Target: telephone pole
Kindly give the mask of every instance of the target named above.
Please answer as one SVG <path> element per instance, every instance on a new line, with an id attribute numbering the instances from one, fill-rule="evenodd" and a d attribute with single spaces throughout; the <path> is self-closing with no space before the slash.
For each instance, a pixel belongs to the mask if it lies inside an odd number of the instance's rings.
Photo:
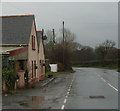
<path id="1" fill-rule="evenodd" d="M 64 45 L 64 20 L 63 22 L 63 47 Z"/>
<path id="2" fill-rule="evenodd" d="M 53 29 L 52 33 L 53 31 L 53 42 L 55 45 L 55 30 Z"/>
<path id="3" fill-rule="evenodd" d="M 64 67 L 65 63 L 64 65 L 64 58 L 65 60 L 64 55 L 64 20 L 63 23 L 63 70 L 65 66 Z"/>
<path id="4" fill-rule="evenodd" d="M 53 60 L 55 63 L 55 30 L 53 28 L 52 32 L 53 36 L 53 44 L 52 49 L 53 47 L 52 51 L 53 49 Z"/>
<path id="5" fill-rule="evenodd" d="M 44 29 L 42 29 L 42 41 L 43 39 Z"/>

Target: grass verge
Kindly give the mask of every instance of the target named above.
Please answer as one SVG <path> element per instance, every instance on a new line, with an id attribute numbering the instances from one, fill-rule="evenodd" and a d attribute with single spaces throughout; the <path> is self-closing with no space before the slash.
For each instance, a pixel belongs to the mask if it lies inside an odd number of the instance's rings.
<path id="1" fill-rule="evenodd" d="M 119 72 L 120 72 L 120 67 L 115 66 L 109 67 L 96 66 L 84 66 L 86 67 L 93 68 L 97 68 L 106 69 L 115 70 Z M 85 67 L 83 66 L 73 66 L 76 67 Z"/>
<path id="2" fill-rule="evenodd" d="M 72 70 L 66 70 L 68 71 L 58 72 L 49 72 L 51 71 L 47 72 L 46 73 L 46 77 L 49 77 L 49 75 L 53 75 L 51 76 L 56 78 L 59 74 L 65 74 L 74 73 L 76 71 Z"/>

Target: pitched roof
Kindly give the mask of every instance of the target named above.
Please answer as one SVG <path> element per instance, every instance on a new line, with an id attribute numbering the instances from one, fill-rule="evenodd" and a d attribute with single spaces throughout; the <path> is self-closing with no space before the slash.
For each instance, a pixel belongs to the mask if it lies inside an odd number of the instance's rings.
<path id="1" fill-rule="evenodd" d="M 40 39 L 42 36 L 42 31 L 38 31 L 36 32 L 37 36 L 38 48 L 40 44 Z"/>
<path id="2" fill-rule="evenodd" d="M 31 31 L 32 25 L 34 19 L 34 15 L 19 15 L 15 16 L 1 16 L 0 19 L 2 18 L 2 44 L 28 44 Z"/>

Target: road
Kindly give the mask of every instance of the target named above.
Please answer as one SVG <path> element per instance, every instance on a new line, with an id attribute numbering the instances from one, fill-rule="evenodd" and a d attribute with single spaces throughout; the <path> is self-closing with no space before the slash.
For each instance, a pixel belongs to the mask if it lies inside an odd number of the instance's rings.
<path id="1" fill-rule="evenodd" d="M 65 109 L 118 109 L 118 73 L 116 71 L 110 70 L 101 69 L 91 68 L 77 68 L 76 71 L 75 76 L 74 76 L 71 90 L 70 94 L 67 100 L 67 102 L 65 106 Z"/>
<path id="2" fill-rule="evenodd" d="M 40 88 L 38 84 L 35 88 L 28 89 L 24 89 L 19 91 L 14 95 L 3 96 L 3 109 L 118 109 L 118 74 L 116 71 L 112 70 L 101 69 L 93 68 L 73 68 L 76 72 L 72 74 L 61 74 L 53 81 L 48 85 L 46 87 Z"/>

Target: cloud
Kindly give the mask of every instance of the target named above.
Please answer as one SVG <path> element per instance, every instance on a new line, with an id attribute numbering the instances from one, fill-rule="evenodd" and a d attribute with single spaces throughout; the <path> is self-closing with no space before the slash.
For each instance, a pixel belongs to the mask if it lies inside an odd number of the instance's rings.
<path id="1" fill-rule="evenodd" d="M 59 37 L 59 29 L 62 28 L 62 23 L 63 19 L 65 22 L 65 27 L 69 28 L 69 29 L 77 35 L 77 41 L 83 44 L 92 46 L 93 47 L 107 39 L 114 40 L 117 44 L 118 40 L 117 41 L 118 37 L 117 31 L 118 25 L 118 4 L 114 2 L 108 3 L 101 2 L 99 3 L 95 2 L 89 3 L 90 2 L 84 3 L 86 2 L 74 3 L 61 3 L 63 2 L 58 3 L 54 2 L 48 3 L 39 3 L 41 2 L 35 3 L 22 2 L 20 3 L 2 3 L 3 11 L 3 15 L 20 14 L 35 14 L 35 16 L 37 24 L 37 29 L 39 29 L 39 30 L 43 28 L 46 30 L 51 30 L 54 28 Z"/>

